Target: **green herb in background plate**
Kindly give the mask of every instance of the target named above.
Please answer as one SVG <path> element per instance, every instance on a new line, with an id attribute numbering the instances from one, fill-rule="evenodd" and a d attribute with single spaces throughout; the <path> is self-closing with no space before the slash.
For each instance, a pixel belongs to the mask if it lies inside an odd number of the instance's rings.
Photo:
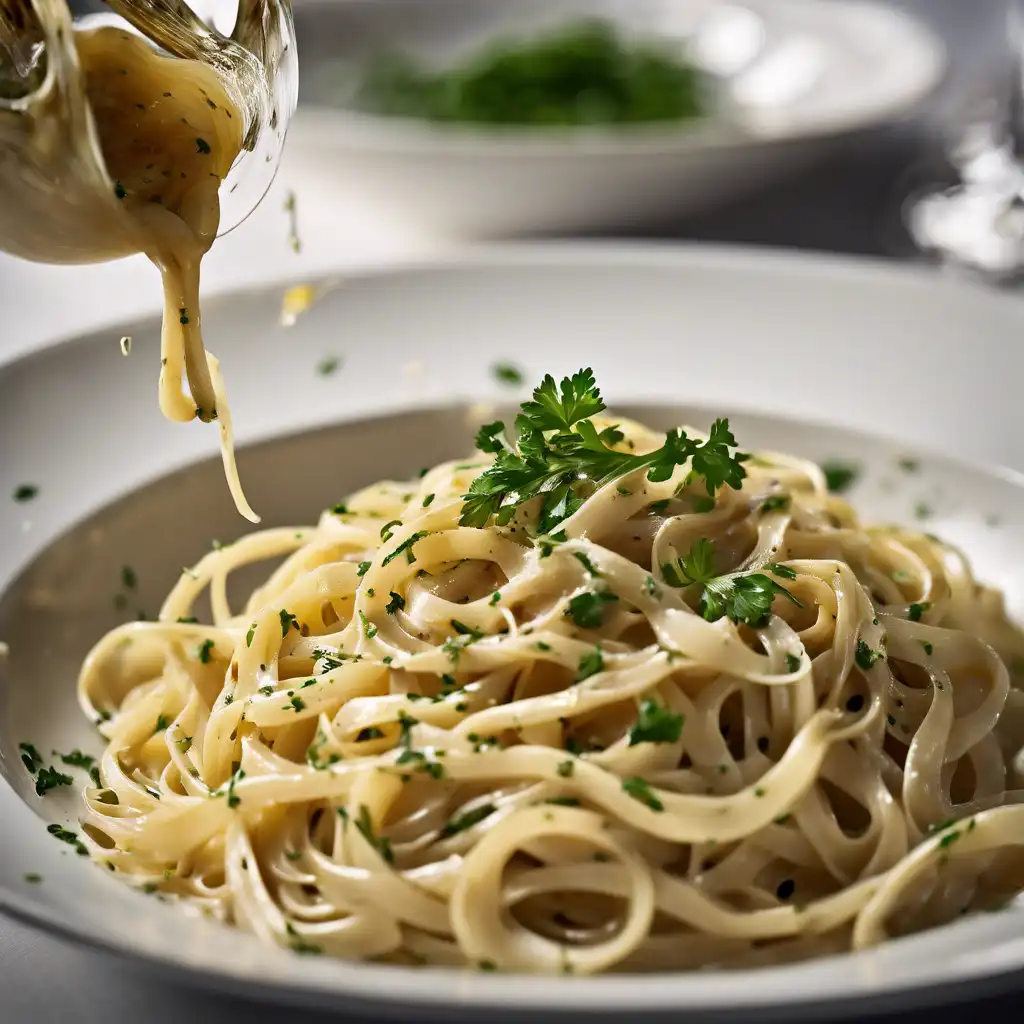
<path id="1" fill-rule="evenodd" d="M 525 39 L 495 41 L 447 69 L 431 70 L 404 54 L 382 54 L 371 62 L 356 95 L 356 105 L 367 112 L 445 122 L 530 126 L 618 125 L 690 120 L 705 114 L 702 75 L 665 41 L 629 40 L 601 20 L 568 24 L 548 35 Z"/>

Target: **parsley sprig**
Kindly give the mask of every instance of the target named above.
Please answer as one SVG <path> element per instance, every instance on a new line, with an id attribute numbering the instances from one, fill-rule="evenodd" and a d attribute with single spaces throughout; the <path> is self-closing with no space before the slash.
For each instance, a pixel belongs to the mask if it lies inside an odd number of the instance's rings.
<path id="1" fill-rule="evenodd" d="M 643 455 L 617 451 L 612 446 L 622 440 L 624 434 L 613 426 L 599 432 L 590 419 L 606 408 L 590 368 L 563 379 L 558 386 L 550 374 L 533 393 L 533 400 L 523 403 L 515 424 L 515 442 L 509 441 L 503 421 L 483 426 L 477 437 L 477 448 L 496 457 L 492 466 L 475 479 L 464 501 L 460 525 L 482 528 L 494 518 L 499 525 L 506 525 L 523 505 L 537 498 L 543 498 L 537 530 L 547 534 L 577 510 L 588 495 L 607 483 L 631 473 L 646 469 L 650 482 L 668 481 L 675 469 L 690 460 L 693 472 L 704 479 L 709 496 L 724 486 L 740 487 L 746 474 L 742 463 L 750 457 L 732 450 L 737 446 L 726 419 L 717 419 L 706 442 L 690 439 L 682 429 L 669 431 L 661 448 Z"/>
<path id="2" fill-rule="evenodd" d="M 801 608 L 801 602 L 786 589 L 765 573 L 731 573 L 720 576 L 715 576 L 715 549 L 712 541 L 702 538 L 696 541 L 688 554 L 661 566 L 662 577 L 668 585 L 678 589 L 698 585 L 702 587 L 699 605 L 700 612 L 707 621 L 713 622 L 725 617 L 752 627 L 765 626 L 770 618 L 772 605 L 776 596 L 783 596 Z M 785 579 L 796 579 L 796 572 L 786 565 L 773 564 L 766 566 L 768 572 Z"/>

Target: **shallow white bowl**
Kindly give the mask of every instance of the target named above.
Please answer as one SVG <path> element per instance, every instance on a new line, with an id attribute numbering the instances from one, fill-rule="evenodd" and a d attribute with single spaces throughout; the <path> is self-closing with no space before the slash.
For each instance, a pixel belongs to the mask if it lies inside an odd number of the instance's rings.
<path id="1" fill-rule="evenodd" d="M 892 267 L 709 250 L 607 249 L 567 246 L 486 251 L 431 267 L 352 278 L 324 298 L 288 333 L 276 327 L 278 291 L 211 302 L 204 324 L 226 370 L 241 439 L 265 441 L 242 451 L 240 467 L 254 503 L 270 524 L 309 521 L 356 486 L 468 450 L 474 424 L 491 410 L 438 405 L 469 400 L 519 401 L 491 380 L 489 368 L 497 358 L 517 361 L 530 379 L 592 363 L 614 407 L 662 424 L 729 413 L 742 444 L 859 461 L 866 468 L 852 499 L 868 518 L 910 520 L 918 503 L 929 504 L 931 529 L 968 549 L 982 577 L 1004 587 L 1015 612 L 1024 613 L 1024 490 L 1019 476 L 977 468 L 986 461 L 1024 466 L 1024 438 L 1015 392 L 1024 371 L 1023 310 L 1014 298 Z M 18 741 L 32 741 L 42 750 L 99 749 L 74 700 L 74 675 L 85 649 L 120 617 L 112 602 L 127 562 L 140 576 L 131 607 L 153 612 L 163 594 L 214 535 L 227 542 L 244 531 L 226 496 L 209 428 L 164 424 L 156 408 L 157 324 L 134 325 L 134 354 L 123 360 L 111 331 L 63 344 L 0 368 L 0 635 L 11 647 L 0 680 L 0 908 L 52 932 L 211 986 L 356 1012 L 473 1019 L 481 1013 L 540 1011 L 671 1013 L 685 1008 L 694 1019 L 749 1016 L 783 1020 L 934 1001 L 1014 982 L 1007 972 L 1024 967 L 1024 907 L 980 917 L 860 955 L 756 972 L 586 979 L 535 979 L 376 967 L 297 957 L 128 890 L 45 833 L 48 821 L 75 827 L 77 792 L 35 797 L 17 753 Z M 335 376 L 319 377 L 314 365 L 330 353 L 345 359 Z M 36 499 L 20 504 L 8 498 L 21 482 L 40 486 Z M 899 457 L 927 448 L 916 473 L 900 469 Z M 42 885 L 25 883 L 26 871 L 43 874 Z"/>
<path id="2" fill-rule="evenodd" d="M 297 0 L 295 15 L 303 68 L 300 108 L 288 139 L 294 160 L 347 194 L 435 230 L 477 237 L 643 225 L 717 204 L 824 155 L 836 137 L 897 119 L 918 104 L 940 80 L 945 62 L 943 47 L 932 33 L 902 13 L 880 5 L 832 0 L 533 0 L 510 4 L 487 0 Z M 445 125 L 361 114 L 345 103 L 351 80 L 380 49 L 396 49 L 441 64 L 497 35 L 527 36 L 581 16 L 597 16 L 615 23 L 624 33 L 667 40 L 715 75 L 727 111 L 689 123 L 621 128 L 493 130 L 483 126 Z"/>

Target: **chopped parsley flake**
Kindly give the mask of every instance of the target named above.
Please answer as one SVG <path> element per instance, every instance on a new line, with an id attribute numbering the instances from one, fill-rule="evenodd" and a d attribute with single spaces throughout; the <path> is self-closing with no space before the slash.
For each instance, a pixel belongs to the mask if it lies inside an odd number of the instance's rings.
<path id="1" fill-rule="evenodd" d="M 604 670 L 603 651 L 598 647 L 595 648 L 582 656 L 579 663 L 576 682 L 581 682 Z"/>
<path id="2" fill-rule="evenodd" d="M 786 653 L 786 662 L 788 673 L 794 673 L 800 669 L 801 661 L 799 657 L 791 653 Z"/>
<path id="3" fill-rule="evenodd" d="M 316 373 L 322 377 L 329 377 L 336 373 L 342 363 L 339 358 L 335 356 L 324 356 L 316 365 Z"/>
<path id="4" fill-rule="evenodd" d="M 157 717 L 153 735 L 155 735 L 167 729 L 170 724 L 170 720 L 162 714 Z"/>
<path id="5" fill-rule="evenodd" d="M 32 500 L 38 496 L 39 489 L 36 485 L 24 483 L 15 488 L 12 495 L 14 501 L 20 503 L 24 503 Z"/>
<path id="6" fill-rule="evenodd" d="M 871 669 L 875 663 L 881 656 L 881 652 L 871 649 L 864 640 L 860 639 L 857 644 L 855 658 L 857 665 L 862 669 L 866 671 Z"/>
<path id="7" fill-rule="evenodd" d="M 414 564 L 416 560 L 413 547 L 417 542 L 427 536 L 427 531 L 417 531 L 403 542 L 382 561 L 382 567 L 386 566 L 400 554 L 405 551 L 409 564 Z"/>
<path id="8" fill-rule="evenodd" d="M 32 743 L 23 742 L 18 745 L 22 761 L 26 769 L 29 773 L 34 775 L 39 768 L 43 764 L 43 760 L 37 749 Z"/>
<path id="9" fill-rule="evenodd" d="M 200 662 L 204 664 L 210 663 L 211 659 L 211 653 L 216 645 L 214 639 L 207 639 L 201 644 L 197 650 L 197 656 Z"/>
<path id="10" fill-rule="evenodd" d="M 524 383 L 525 378 L 521 370 L 513 364 L 505 362 L 501 362 L 494 364 L 491 368 L 491 373 L 493 378 L 500 384 L 511 387 L 521 387 Z"/>
<path id="11" fill-rule="evenodd" d="M 920 641 L 920 642 L 927 656 L 932 656 L 934 649 L 933 644 L 929 641 L 924 640 Z"/>
<path id="12" fill-rule="evenodd" d="M 583 552 L 574 552 L 573 555 L 579 561 L 586 571 L 592 577 L 600 577 L 601 573 L 594 565 L 587 555 Z"/>
<path id="13" fill-rule="evenodd" d="M 390 600 L 386 607 L 387 614 L 395 614 L 396 612 L 404 609 L 406 605 L 405 599 L 394 591 L 390 591 Z"/>
<path id="14" fill-rule="evenodd" d="M 359 616 L 363 627 L 365 638 L 373 640 L 377 635 L 378 631 L 378 627 L 374 624 L 370 622 L 364 612 L 360 611 Z"/>
<path id="15" fill-rule="evenodd" d="M 361 578 L 367 573 L 372 566 L 372 561 L 363 561 L 358 564 L 357 576 Z"/>
<path id="16" fill-rule="evenodd" d="M 374 847 L 385 862 L 393 863 L 394 857 L 389 838 L 382 836 L 376 836 L 368 807 L 364 803 L 360 808 L 359 815 L 355 822 L 356 827 L 370 845 Z"/>
<path id="17" fill-rule="evenodd" d="M 284 609 L 280 609 L 279 615 L 282 633 L 282 638 L 287 637 L 288 631 L 292 628 L 298 629 L 298 621 L 296 616 Z"/>
<path id="18" fill-rule="evenodd" d="M 73 780 L 71 776 L 67 775 L 52 767 L 41 767 L 36 777 L 35 790 L 37 795 L 42 796 L 51 790 L 61 786 L 73 786 Z"/>
<path id="19" fill-rule="evenodd" d="M 637 719 L 629 733 L 629 747 L 644 743 L 674 743 L 679 740 L 685 720 L 684 716 L 676 713 L 652 700 L 645 700 L 641 705 Z"/>
<path id="20" fill-rule="evenodd" d="M 909 606 L 908 613 L 909 620 L 913 622 L 917 622 L 921 620 L 923 613 L 929 610 L 931 603 L 913 603 Z"/>
<path id="21" fill-rule="evenodd" d="M 664 812 L 664 805 L 651 788 L 648 782 L 640 777 L 633 777 L 622 781 L 622 789 L 631 797 L 656 812 Z"/>
<path id="22" fill-rule="evenodd" d="M 569 758 L 559 763 L 557 767 L 557 774 L 563 778 L 569 778 L 573 776 L 575 767 L 575 763 L 573 759 Z"/>
<path id="23" fill-rule="evenodd" d="M 195 142 L 196 142 L 197 153 L 207 155 L 211 153 L 211 147 L 205 139 L 201 138 L 196 138 Z"/>
<path id="24" fill-rule="evenodd" d="M 822 464 L 821 468 L 825 476 L 827 488 L 830 492 L 838 494 L 845 492 L 855 483 L 861 471 L 859 466 L 838 460 L 829 460 Z"/>
<path id="25" fill-rule="evenodd" d="M 441 831 L 442 838 L 450 837 L 473 827 L 494 813 L 496 809 L 493 804 L 487 803 L 464 813 L 453 818 L 445 825 Z"/>
<path id="26" fill-rule="evenodd" d="M 586 591 L 572 597 L 566 606 L 565 615 L 573 620 L 575 624 L 581 628 L 590 629 L 600 628 L 603 623 L 605 606 L 619 600 L 618 596 L 606 591 L 594 592 Z"/>
<path id="27" fill-rule="evenodd" d="M 73 749 L 69 754 L 58 754 L 64 764 L 89 772 L 95 764 L 96 759 L 92 756 L 88 755 L 77 749 Z"/>
<path id="28" fill-rule="evenodd" d="M 425 496 L 422 501 L 422 507 L 425 508 L 429 507 L 434 502 L 435 498 L 435 494 L 432 493 Z"/>
<path id="29" fill-rule="evenodd" d="M 47 832 L 59 841 L 63 842 L 74 847 L 78 855 L 84 856 L 88 855 L 88 851 L 84 844 L 80 841 L 76 832 L 64 828 L 56 823 L 47 826 Z"/>

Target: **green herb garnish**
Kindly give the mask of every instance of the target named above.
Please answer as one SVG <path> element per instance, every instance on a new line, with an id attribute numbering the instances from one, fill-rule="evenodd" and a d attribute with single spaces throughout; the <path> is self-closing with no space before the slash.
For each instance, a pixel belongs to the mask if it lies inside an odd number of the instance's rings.
<path id="1" fill-rule="evenodd" d="M 593 650 L 582 656 L 579 663 L 576 682 L 581 682 L 604 670 L 603 652 L 599 647 L 595 647 Z"/>
<path id="2" fill-rule="evenodd" d="M 637 720 L 629 731 L 629 747 L 644 743 L 674 743 L 679 740 L 685 720 L 684 716 L 676 713 L 652 700 L 645 700 L 640 707 Z"/>
<path id="3" fill-rule="evenodd" d="M 449 837 L 473 827 L 494 813 L 496 809 L 493 804 L 487 803 L 453 818 L 445 825 L 441 831 L 442 838 Z"/>
<path id="4" fill-rule="evenodd" d="M 368 808 L 364 803 L 360 808 L 359 816 L 355 822 L 357 828 L 370 845 L 374 847 L 385 862 L 393 863 L 394 857 L 389 838 L 382 836 L 376 836 Z"/>
<path id="5" fill-rule="evenodd" d="M 565 613 L 579 628 L 594 629 L 599 628 L 603 623 L 605 607 L 619 600 L 618 595 L 605 591 L 594 592 L 586 591 L 576 595 L 568 601 Z"/>
<path id="6" fill-rule="evenodd" d="M 689 120 L 703 115 L 705 104 L 700 72 L 668 43 L 639 39 L 621 32 L 610 22 L 598 19 L 578 19 L 533 37 L 496 39 L 449 68 L 434 71 L 403 54 L 382 54 L 370 63 L 355 99 L 360 108 L 376 114 L 421 118 L 429 121 L 537 127 L 543 130 L 569 126 L 620 125 Z"/>
<path id="7" fill-rule="evenodd" d="M 512 387 L 519 387 L 523 385 L 525 379 L 521 369 L 510 363 L 501 362 L 494 364 L 491 368 L 491 375 L 498 383 Z"/>
<path id="8" fill-rule="evenodd" d="M 54 788 L 73 785 L 73 780 L 71 776 L 64 774 L 52 767 L 41 767 L 36 775 L 35 790 L 37 795 L 42 796 Z"/>
<path id="9" fill-rule="evenodd" d="M 549 374 L 533 394 L 533 400 L 523 403 L 516 421 L 516 440 L 514 446 L 505 435 L 505 425 L 499 421 L 483 427 L 477 437 L 477 448 L 495 456 L 494 464 L 475 479 L 465 500 L 460 523 L 465 526 L 484 527 L 493 517 L 500 526 L 508 523 L 522 506 L 536 498 L 542 499 L 537 531 L 547 534 L 579 508 L 586 496 L 601 486 L 627 474 L 643 470 L 651 482 L 668 481 L 676 468 L 690 461 L 694 472 L 704 478 L 709 495 L 727 484 L 739 488 L 746 474 L 741 463 L 748 457 L 732 451 L 736 444 L 725 419 L 716 421 L 706 442 L 697 442 L 678 429 L 667 433 L 663 447 L 643 456 L 615 451 L 605 443 L 619 431 L 599 431 L 588 419 L 606 408 L 590 369 L 585 369 L 562 381 L 560 388 Z"/>
<path id="10" fill-rule="evenodd" d="M 861 472 L 860 468 L 853 464 L 837 460 L 831 460 L 822 464 L 821 468 L 824 473 L 828 490 L 833 493 L 844 493 L 855 483 Z"/>
<path id="11" fill-rule="evenodd" d="M 866 671 L 871 669 L 877 660 L 882 656 L 880 651 L 874 650 L 861 638 L 857 643 L 855 658 L 856 664 L 862 669 Z"/>
<path id="12" fill-rule="evenodd" d="M 656 812 L 664 812 L 664 805 L 651 788 L 648 782 L 640 777 L 633 777 L 622 781 L 622 789 L 634 799 Z"/>

